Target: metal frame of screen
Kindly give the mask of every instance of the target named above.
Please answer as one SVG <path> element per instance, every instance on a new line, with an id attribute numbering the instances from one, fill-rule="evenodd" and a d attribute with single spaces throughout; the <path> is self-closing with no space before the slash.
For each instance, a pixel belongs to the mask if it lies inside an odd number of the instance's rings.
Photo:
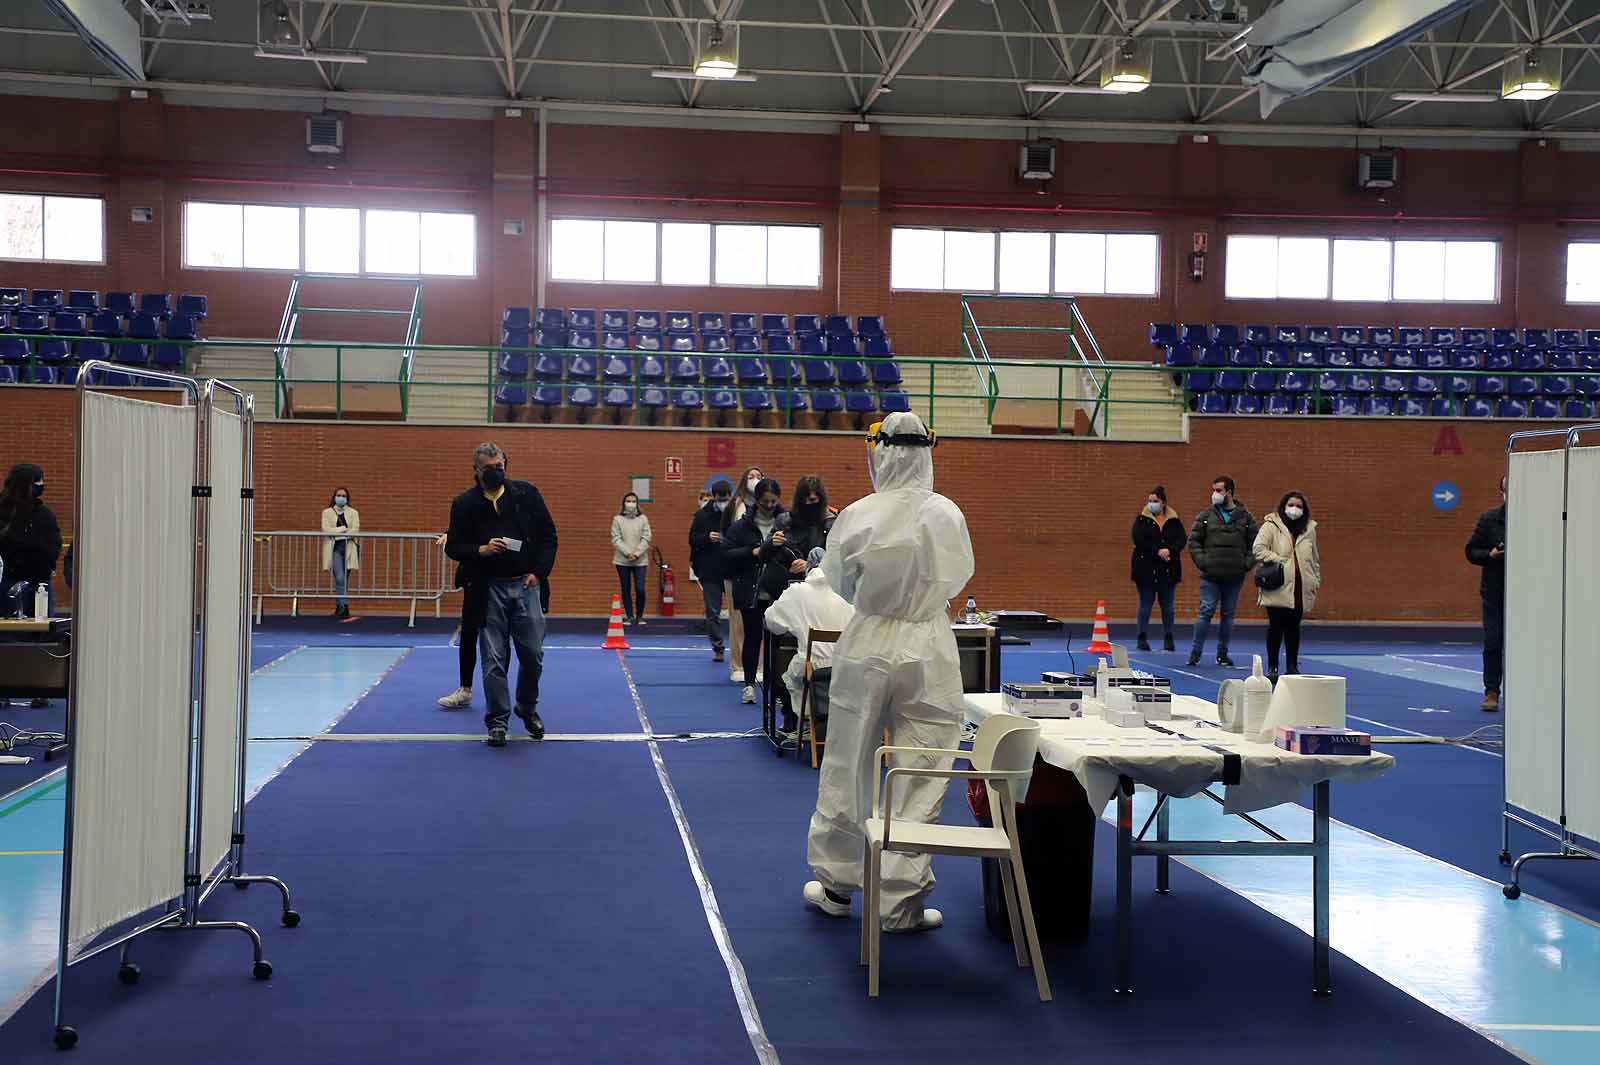
<path id="1" fill-rule="evenodd" d="M 1513 465 L 1511 460 L 1520 442 L 1537 439 L 1561 438 L 1562 463 L 1561 550 L 1560 654 L 1561 672 L 1559 712 L 1561 742 L 1559 764 L 1547 768 L 1558 773 L 1560 784 L 1560 806 L 1557 821 L 1552 823 L 1525 813 L 1508 801 L 1503 801 L 1501 820 L 1502 849 L 1499 856 L 1501 863 L 1512 866 L 1510 881 L 1503 886 L 1504 897 L 1516 900 L 1521 894 L 1520 877 L 1526 862 L 1542 860 L 1600 860 L 1600 848 L 1578 835 L 1568 826 L 1568 724 L 1567 633 L 1572 600 L 1570 596 L 1568 562 L 1570 534 L 1567 518 L 1570 502 L 1570 477 L 1571 455 L 1583 434 L 1600 432 L 1600 423 L 1589 423 L 1568 428 L 1519 432 L 1511 435 L 1507 445 L 1506 469 L 1508 496 Z M 1510 850 L 1510 829 L 1513 822 L 1554 842 L 1557 849 L 1524 853 L 1513 860 Z M 1506 758 L 1502 760 L 1503 786 L 1508 780 L 1510 753 L 1509 745 Z M 1508 596 L 1504 627 L 1509 631 L 1511 621 Z M 1517 712 L 1513 705 L 1507 712 Z"/>
<path id="2" fill-rule="evenodd" d="M 64 1023 L 68 969 L 117 947 L 122 950 L 117 978 L 127 985 L 137 983 L 141 971 L 129 958 L 132 943 L 152 930 L 233 930 L 248 936 L 252 950 L 252 975 L 260 981 L 269 978 L 273 968 L 263 957 L 260 933 L 242 921 L 200 921 L 199 907 L 221 882 L 272 882 L 284 892 L 284 924 L 292 927 L 299 919 L 289 907 L 287 889 L 272 877 L 243 877 L 244 750 L 247 739 L 249 540 L 251 531 L 253 404 L 235 388 L 215 381 L 202 388 L 196 379 L 91 359 L 80 368 L 77 383 L 78 436 L 75 461 L 74 528 L 83 535 L 85 453 L 83 428 L 89 415 L 88 395 L 103 373 L 115 372 L 153 386 L 179 389 L 195 413 L 196 429 L 192 470 L 189 522 L 194 539 L 189 587 L 191 600 L 196 604 L 199 648 L 189 646 L 189 694 L 184 733 L 186 770 L 183 795 L 185 822 L 181 893 L 165 901 L 160 914 L 152 918 L 132 917 L 135 926 L 96 943 L 101 933 L 91 933 L 84 948 L 74 953 L 71 920 L 75 818 L 78 728 L 89 724 L 78 708 L 80 656 L 74 653 L 67 711 L 68 750 L 60 928 L 52 1021 L 55 1046 L 67 1050 L 78 1043 L 78 1031 Z M 240 662 L 236 678 L 239 689 L 239 722 L 231 769 L 237 776 L 229 851 L 208 876 L 200 871 L 200 820 L 203 804 L 196 792 L 204 770 L 205 727 L 204 696 L 205 587 L 207 578 L 205 538 L 210 500 L 207 453 L 209 423 L 218 390 L 229 393 L 244 423 L 243 483 L 238 612 L 232 623 L 241 626 Z M 74 631 L 82 631 L 82 607 L 75 605 Z M 88 567 L 79 566 L 80 597 Z"/>

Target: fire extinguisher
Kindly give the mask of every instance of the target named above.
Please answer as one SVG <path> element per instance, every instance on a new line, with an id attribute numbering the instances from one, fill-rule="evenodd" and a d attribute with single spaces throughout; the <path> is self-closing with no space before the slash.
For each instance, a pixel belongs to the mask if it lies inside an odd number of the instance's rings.
<path id="1" fill-rule="evenodd" d="M 659 595 L 660 615 L 664 617 L 674 616 L 674 608 L 676 588 L 676 580 L 672 567 L 664 560 L 658 548 L 653 550 L 660 574 L 659 583 Z"/>

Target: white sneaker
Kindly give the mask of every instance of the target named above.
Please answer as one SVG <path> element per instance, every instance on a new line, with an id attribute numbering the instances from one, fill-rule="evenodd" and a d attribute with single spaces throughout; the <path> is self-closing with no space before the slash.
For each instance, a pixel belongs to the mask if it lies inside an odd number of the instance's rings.
<path id="1" fill-rule="evenodd" d="M 810 881 L 805 885 L 803 893 L 804 899 L 825 914 L 832 917 L 848 917 L 850 913 L 850 905 L 848 901 L 840 903 L 829 898 L 822 884 L 818 881 Z"/>
<path id="2" fill-rule="evenodd" d="M 743 684 L 745 680 L 744 674 L 742 669 L 734 669 L 730 671 L 730 681 L 735 684 Z"/>
<path id="3" fill-rule="evenodd" d="M 748 685 L 744 687 L 742 695 L 742 703 L 747 704 L 753 704 L 755 701 L 755 688 Z"/>
<path id="4" fill-rule="evenodd" d="M 887 933 L 897 934 L 902 933 L 912 933 L 936 929 L 942 926 L 943 920 L 942 914 L 938 909 L 926 908 L 922 912 L 921 919 L 919 923 L 903 927 L 891 927 L 885 924 L 883 930 Z"/>
<path id="5" fill-rule="evenodd" d="M 472 692 L 470 688 L 459 687 L 449 694 L 437 700 L 438 705 L 445 709 L 455 709 L 470 706 L 472 699 Z"/>
<path id="6" fill-rule="evenodd" d="M 756 679 L 756 683 L 764 683 L 764 669 L 758 668 Z"/>

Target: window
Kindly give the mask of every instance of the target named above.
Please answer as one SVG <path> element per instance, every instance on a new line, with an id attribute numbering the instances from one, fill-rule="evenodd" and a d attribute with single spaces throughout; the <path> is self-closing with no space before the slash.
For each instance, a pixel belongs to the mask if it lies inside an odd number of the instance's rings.
<path id="1" fill-rule="evenodd" d="M 551 222 L 550 277 L 557 280 L 646 284 L 818 288 L 821 280 L 821 227 L 798 226 L 583 219 L 556 219 Z"/>
<path id="2" fill-rule="evenodd" d="M 897 228 L 891 231 L 891 287 L 898 290 L 993 292 L 1005 294 L 1154 295 L 1158 291 L 1159 241 L 1155 234 L 1000 232 Z"/>
<path id="3" fill-rule="evenodd" d="M 104 261 L 104 204 L 99 198 L 46 196 L 21 194 L 0 194 L 0 259 L 100 263 Z"/>
<path id="4" fill-rule="evenodd" d="M 1567 244 L 1567 301 L 1578 303 L 1600 303 L 1600 243 L 1577 242 Z"/>
<path id="5" fill-rule="evenodd" d="M 1288 298 L 1321 300 L 1375 302 L 1494 302 L 1496 297 L 1498 245 L 1491 241 L 1427 241 L 1306 237 L 1232 236 L 1227 241 L 1225 288 L 1227 298 L 1250 299 Z"/>
<path id="6" fill-rule="evenodd" d="M 185 203 L 183 261 L 185 268 L 216 269 L 256 269 L 356 275 L 360 273 L 411 276 L 475 276 L 476 217 L 467 213 L 191 202 Z"/>

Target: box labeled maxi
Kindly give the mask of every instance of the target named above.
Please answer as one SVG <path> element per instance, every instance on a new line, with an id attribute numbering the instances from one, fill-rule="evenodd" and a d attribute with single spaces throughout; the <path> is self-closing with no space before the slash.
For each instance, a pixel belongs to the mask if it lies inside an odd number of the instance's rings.
<path id="1" fill-rule="evenodd" d="M 1371 734 L 1353 730 L 1313 726 L 1282 725 L 1277 728 L 1275 744 L 1278 748 L 1300 754 L 1325 755 L 1367 756 L 1371 753 Z"/>

